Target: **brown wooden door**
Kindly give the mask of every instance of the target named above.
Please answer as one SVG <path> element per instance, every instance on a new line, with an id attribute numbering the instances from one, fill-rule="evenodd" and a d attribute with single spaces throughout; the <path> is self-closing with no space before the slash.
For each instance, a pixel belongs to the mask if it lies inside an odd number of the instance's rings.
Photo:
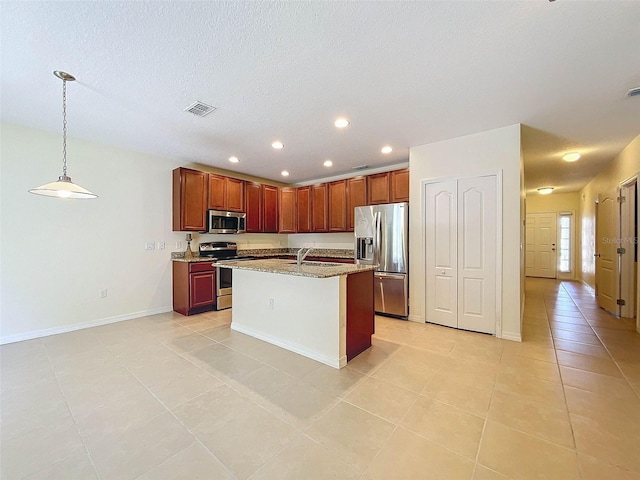
<path id="1" fill-rule="evenodd" d="M 279 227 L 278 231 L 281 233 L 296 233 L 296 188 L 290 187 L 283 187 L 279 189 Z"/>
<path id="2" fill-rule="evenodd" d="M 296 189 L 297 205 L 297 229 L 298 233 L 304 233 L 311 232 L 311 186 L 304 186 Z"/>
<path id="3" fill-rule="evenodd" d="M 368 200 L 370 205 L 389 203 L 390 199 L 389 184 L 389 172 L 385 172 L 383 173 L 375 174 L 367 176 Z"/>
<path id="4" fill-rule="evenodd" d="M 231 211 L 244 212 L 244 181 L 236 178 L 226 177 L 225 182 L 226 190 L 225 201 L 225 209 Z"/>
<path id="5" fill-rule="evenodd" d="M 245 196 L 246 218 L 246 231 L 250 233 L 258 233 L 263 231 L 263 201 L 262 184 L 251 182 L 245 182 Z"/>
<path id="6" fill-rule="evenodd" d="M 324 183 L 311 186 L 311 202 L 312 210 L 311 223 L 313 232 L 328 232 L 328 184 Z"/>
<path id="7" fill-rule="evenodd" d="M 347 180 L 339 180 L 341 181 L 330 182 L 328 185 L 328 197 L 329 213 L 328 217 L 329 231 L 336 232 L 343 232 L 347 231 Z"/>
<path id="8" fill-rule="evenodd" d="M 351 178 L 347 180 L 347 231 L 354 231 L 354 208 L 367 205 L 367 196 L 366 177 L 362 176 L 360 177 Z"/>
<path id="9" fill-rule="evenodd" d="M 225 210 L 226 208 L 225 202 L 226 194 L 226 186 L 225 177 L 213 174 L 209 174 L 209 182 L 208 205 L 208 209 Z"/>
<path id="10" fill-rule="evenodd" d="M 409 168 L 390 172 L 390 199 L 391 203 L 402 202 L 409 202 Z"/>
<path id="11" fill-rule="evenodd" d="M 263 185 L 263 207 L 264 211 L 263 220 L 263 232 L 270 233 L 278 233 L 278 188 L 270 185 Z"/>
<path id="12" fill-rule="evenodd" d="M 184 168 L 178 168 L 173 171 L 173 231 L 207 231 L 208 184 L 208 173 Z"/>

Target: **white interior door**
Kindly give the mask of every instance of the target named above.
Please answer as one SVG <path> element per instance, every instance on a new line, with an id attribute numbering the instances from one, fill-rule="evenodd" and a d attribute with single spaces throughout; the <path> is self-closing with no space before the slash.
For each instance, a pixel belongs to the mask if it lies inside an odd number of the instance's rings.
<path id="1" fill-rule="evenodd" d="M 425 185 L 425 203 L 426 277 L 426 312 L 428 321 L 442 325 L 453 327 L 457 327 L 457 191 L 457 181 L 453 180 L 429 184 Z"/>
<path id="2" fill-rule="evenodd" d="M 496 176 L 488 176 L 438 182 L 425 185 L 425 210 L 426 320 L 436 324 L 488 333 L 495 333 L 496 313 L 496 261 L 497 203 Z"/>
<path id="3" fill-rule="evenodd" d="M 458 185 L 458 328 L 487 333 L 495 333 L 496 313 L 496 237 L 497 225 L 496 176 L 488 176 L 468 179 L 459 179 Z"/>
<path id="4" fill-rule="evenodd" d="M 596 294 L 599 306 L 615 314 L 619 314 L 619 307 L 617 303 L 619 296 L 619 257 L 617 251 L 620 234 L 620 205 L 617 199 L 619 195 L 618 189 L 614 188 L 598 195 L 598 203 L 596 207 Z"/>
<path id="5" fill-rule="evenodd" d="M 557 214 L 555 213 L 532 213 L 526 215 L 526 275 L 533 277 L 556 278 L 557 274 Z"/>

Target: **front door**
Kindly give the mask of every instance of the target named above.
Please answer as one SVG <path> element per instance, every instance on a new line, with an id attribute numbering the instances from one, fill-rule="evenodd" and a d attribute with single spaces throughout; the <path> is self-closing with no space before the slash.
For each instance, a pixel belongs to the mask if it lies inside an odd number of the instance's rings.
<path id="1" fill-rule="evenodd" d="M 619 257 L 617 251 L 620 235 L 620 205 L 617 199 L 619 195 L 618 189 L 614 188 L 598 195 L 598 203 L 596 207 L 596 260 L 595 264 L 596 272 L 596 292 L 598 305 L 608 311 L 618 315 L 620 310 L 617 301 L 619 294 Z"/>
<path id="2" fill-rule="evenodd" d="M 556 278 L 557 266 L 557 213 L 531 213 L 526 215 L 526 275 L 532 277 Z"/>

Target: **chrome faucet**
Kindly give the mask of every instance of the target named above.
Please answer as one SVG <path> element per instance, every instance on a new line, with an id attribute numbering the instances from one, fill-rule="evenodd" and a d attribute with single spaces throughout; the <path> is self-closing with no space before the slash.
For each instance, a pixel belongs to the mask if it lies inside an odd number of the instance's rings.
<path id="1" fill-rule="evenodd" d="M 308 249 L 303 253 L 305 249 L 305 247 L 303 247 L 298 250 L 297 255 L 297 265 L 298 269 L 299 269 L 302 263 L 307 256 L 313 249 L 313 247 L 308 247 Z"/>

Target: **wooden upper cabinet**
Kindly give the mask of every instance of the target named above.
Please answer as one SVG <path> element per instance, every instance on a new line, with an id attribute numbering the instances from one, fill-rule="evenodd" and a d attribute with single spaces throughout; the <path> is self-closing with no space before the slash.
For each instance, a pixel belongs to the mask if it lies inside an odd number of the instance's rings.
<path id="1" fill-rule="evenodd" d="M 237 179 L 214 174 L 209 174 L 209 187 L 208 208 L 219 210 L 244 212 L 244 181 Z"/>
<path id="2" fill-rule="evenodd" d="M 267 185 L 263 185 L 263 232 L 268 233 L 278 233 L 278 187 Z"/>
<path id="3" fill-rule="evenodd" d="M 354 208 L 367 205 L 367 178 L 363 176 L 359 177 L 351 178 L 347 180 L 347 226 L 346 231 L 354 231 L 355 222 L 354 221 Z"/>
<path id="4" fill-rule="evenodd" d="M 306 233 L 312 231 L 311 218 L 311 186 L 304 186 L 296 189 L 297 209 L 297 233 Z"/>
<path id="5" fill-rule="evenodd" d="M 322 184 L 318 184 L 311 186 L 311 203 L 312 211 L 311 220 L 312 232 L 328 232 L 328 184 L 324 183 Z"/>
<path id="6" fill-rule="evenodd" d="M 245 182 L 245 196 L 246 218 L 246 231 L 249 233 L 258 233 L 263 231 L 263 187 L 261 184 L 253 182 Z"/>
<path id="7" fill-rule="evenodd" d="M 296 188 L 292 187 L 283 187 L 279 189 L 279 226 L 278 231 L 281 233 L 296 233 L 296 221 L 297 217 L 296 212 Z"/>
<path id="8" fill-rule="evenodd" d="M 409 202 L 409 168 L 406 169 L 398 170 L 390 172 L 390 199 L 391 203 L 402 202 Z"/>
<path id="9" fill-rule="evenodd" d="M 243 212 L 245 211 L 244 206 L 244 191 L 245 181 L 238 179 L 229 177 L 225 177 L 226 189 L 226 205 L 225 209 L 230 211 Z"/>
<path id="10" fill-rule="evenodd" d="M 173 216 L 172 214 L 173 231 L 207 231 L 207 225 L 208 173 L 185 168 L 178 168 L 173 171 L 172 185 L 173 199 Z"/>
<path id="11" fill-rule="evenodd" d="M 347 180 L 341 180 L 328 183 L 328 208 L 329 212 L 328 217 L 328 221 L 329 231 L 336 232 L 343 232 L 347 231 Z"/>
<path id="12" fill-rule="evenodd" d="M 383 173 L 368 175 L 367 179 L 368 201 L 370 205 L 390 203 L 390 191 L 389 172 L 385 172 Z"/>

